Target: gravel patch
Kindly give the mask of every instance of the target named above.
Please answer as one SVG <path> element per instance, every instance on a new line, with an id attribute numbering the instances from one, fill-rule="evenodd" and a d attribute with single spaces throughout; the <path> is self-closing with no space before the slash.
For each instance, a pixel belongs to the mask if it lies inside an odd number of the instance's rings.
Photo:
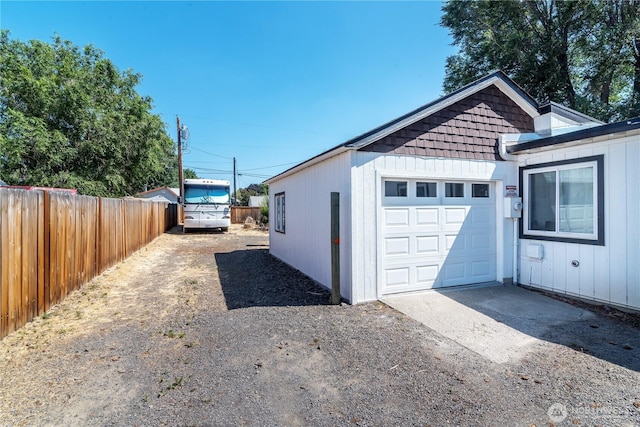
<path id="1" fill-rule="evenodd" d="M 515 363 L 496 364 L 383 304 L 329 305 L 329 292 L 268 254 L 268 234 L 235 226 L 227 233 L 168 233 L 84 286 L 46 314 L 0 341 L 0 425 L 191 426 L 332 426 L 341 425 L 374 426 L 509 425 L 513 426 L 588 425 L 640 425 L 640 374 L 637 362 L 640 349 L 640 331 L 602 316 L 577 327 L 575 343 L 552 339 L 541 341 L 527 357 Z M 573 331 L 561 330 L 553 333 L 570 337 Z"/>

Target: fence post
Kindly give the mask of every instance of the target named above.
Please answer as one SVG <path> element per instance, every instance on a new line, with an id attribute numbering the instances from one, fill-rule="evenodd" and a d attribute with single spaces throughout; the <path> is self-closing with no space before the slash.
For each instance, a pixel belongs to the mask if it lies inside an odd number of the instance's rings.
<path id="1" fill-rule="evenodd" d="M 96 267 L 95 274 L 97 275 L 102 272 L 102 198 L 98 196 L 97 205 L 97 217 L 96 236 L 95 240 L 96 244 L 96 258 L 95 263 Z"/>
<path id="2" fill-rule="evenodd" d="M 331 275 L 332 279 L 331 304 L 339 304 L 341 299 L 340 286 L 340 243 L 339 204 L 339 192 L 331 192 Z"/>
<path id="3" fill-rule="evenodd" d="M 43 306 L 39 308 L 39 314 L 49 311 L 50 306 L 50 260 L 50 211 L 51 207 L 50 194 L 48 191 L 43 191 L 43 272 Z"/>
<path id="4" fill-rule="evenodd" d="M 8 272 L 8 257 L 9 253 L 8 230 L 7 220 L 3 220 L 0 224 L 0 339 L 8 334 L 8 289 L 9 285 Z M 0 218 L 8 218 L 8 192 L 0 191 Z"/>

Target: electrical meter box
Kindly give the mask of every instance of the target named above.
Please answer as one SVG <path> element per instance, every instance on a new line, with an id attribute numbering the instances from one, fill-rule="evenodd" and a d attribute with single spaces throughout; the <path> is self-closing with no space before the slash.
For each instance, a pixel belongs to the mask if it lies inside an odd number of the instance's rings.
<path id="1" fill-rule="evenodd" d="M 505 218 L 521 218 L 522 214 L 522 199 L 519 197 L 513 197 L 509 198 L 505 198 L 504 208 Z"/>

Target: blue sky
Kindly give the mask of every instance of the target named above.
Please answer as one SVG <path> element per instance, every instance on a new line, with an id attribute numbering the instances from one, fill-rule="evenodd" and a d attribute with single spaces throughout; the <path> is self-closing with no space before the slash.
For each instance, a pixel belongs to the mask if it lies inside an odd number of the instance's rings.
<path id="1" fill-rule="evenodd" d="M 17 2 L 2 0 L 0 4 L 0 26 L 11 31 L 11 37 L 25 41 L 35 39 L 49 41 L 55 33 L 79 46 L 91 44 L 105 52 L 120 70 L 130 69 L 144 76 L 137 92 L 154 98 L 154 110 L 167 124 L 168 135 L 176 139 L 176 115 L 189 127 L 190 136 L 184 158 L 184 166 L 194 169 L 202 177 L 232 180 L 232 157 L 237 158 L 238 188 L 259 182 L 319 153 L 441 96 L 446 56 L 456 53 L 447 30 L 438 25 L 441 14 L 440 2 L 103 2 Z"/>

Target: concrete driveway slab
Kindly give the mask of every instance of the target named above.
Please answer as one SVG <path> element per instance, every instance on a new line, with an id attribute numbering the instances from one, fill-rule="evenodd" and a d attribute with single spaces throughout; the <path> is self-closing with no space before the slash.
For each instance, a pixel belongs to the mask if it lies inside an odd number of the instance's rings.
<path id="1" fill-rule="evenodd" d="M 452 289 L 407 295 L 386 297 L 383 302 L 459 344 L 496 363 L 515 362 L 521 359 L 533 346 L 550 333 L 552 329 L 568 323 L 590 319 L 596 316 L 591 312 L 519 287 L 497 285 L 460 289 Z"/>

